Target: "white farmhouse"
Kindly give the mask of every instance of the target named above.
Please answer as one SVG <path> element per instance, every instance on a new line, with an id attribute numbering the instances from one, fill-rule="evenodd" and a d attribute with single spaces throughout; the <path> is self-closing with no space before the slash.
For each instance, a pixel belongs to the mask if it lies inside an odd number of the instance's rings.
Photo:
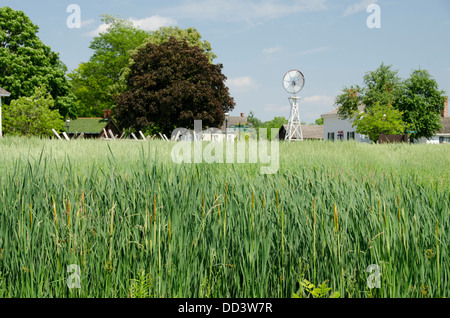
<path id="1" fill-rule="evenodd" d="M 343 120 L 338 117 L 338 111 L 339 107 L 338 107 L 320 116 L 324 119 L 323 139 L 332 141 L 339 140 L 351 140 L 353 139 L 357 141 L 369 143 L 371 142 L 367 136 L 356 133 L 356 125 L 354 128 L 350 119 Z M 450 143 L 450 117 L 448 117 L 448 96 L 444 104 L 444 109 L 441 115 L 441 123 L 443 127 L 430 139 L 422 138 L 417 141 L 417 143 L 424 143 L 435 144 Z M 364 111 L 364 106 L 359 106 L 358 109 L 360 112 Z"/>
<path id="2" fill-rule="evenodd" d="M 353 124 L 350 119 L 343 120 L 338 117 L 338 111 L 339 107 L 338 107 L 320 116 L 324 119 L 323 125 L 323 139 L 332 141 L 339 140 L 355 140 L 361 142 L 369 143 L 371 142 L 368 136 L 360 134 L 356 132 L 356 127 L 353 127 Z M 364 110 L 364 106 L 360 106 L 358 109 L 360 112 Z"/>

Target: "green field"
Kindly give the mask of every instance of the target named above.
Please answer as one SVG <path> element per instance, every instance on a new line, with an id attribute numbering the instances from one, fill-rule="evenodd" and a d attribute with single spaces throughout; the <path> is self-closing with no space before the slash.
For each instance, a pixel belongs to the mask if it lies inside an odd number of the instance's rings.
<path id="1" fill-rule="evenodd" d="M 352 142 L 322 142 L 280 143 L 280 169 L 276 175 L 261 175 L 258 164 L 174 164 L 171 159 L 171 143 L 159 141 L 142 142 L 128 141 L 45 140 L 25 138 L 5 138 L 0 140 L 0 297 L 187 297 L 290 298 L 294 295 L 314 297 L 298 283 L 306 279 L 317 286 L 325 281 L 330 290 L 325 296 L 338 291 L 341 297 L 449 297 L 450 281 L 449 251 L 450 241 L 450 186 L 449 181 L 450 147 L 446 145 L 371 145 Z M 73 273 L 67 269 L 72 263 L 80 267 L 80 288 L 69 288 L 68 281 Z M 370 264 L 379 266 L 379 288 L 369 288 L 368 283 L 374 273 L 366 271 Z"/>

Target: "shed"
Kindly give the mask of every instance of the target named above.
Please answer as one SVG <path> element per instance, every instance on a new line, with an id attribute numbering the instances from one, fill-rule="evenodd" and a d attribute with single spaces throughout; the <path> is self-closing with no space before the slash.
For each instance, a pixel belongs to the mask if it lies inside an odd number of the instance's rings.
<path id="1" fill-rule="evenodd" d="M 303 125 L 301 126 L 303 138 L 305 140 L 323 140 L 323 125 Z M 284 125 L 280 128 L 279 135 L 278 133 L 279 140 L 284 140 L 285 138 L 288 125 Z"/>
<path id="2" fill-rule="evenodd" d="M 110 129 L 114 136 L 120 136 L 122 133 L 115 123 L 113 119 L 110 117 L 111 113 L 109 110 L 104 110 L 104 118 L 79 118 L 70 122 L 68 136 L 72 137 L 75 135 L 79 135 L 83 133 L 85 138 L 99 138 L 104 137 L 104 130 L 109 133 Z M 110 138 L 109 134 L 107 137 Z"/>

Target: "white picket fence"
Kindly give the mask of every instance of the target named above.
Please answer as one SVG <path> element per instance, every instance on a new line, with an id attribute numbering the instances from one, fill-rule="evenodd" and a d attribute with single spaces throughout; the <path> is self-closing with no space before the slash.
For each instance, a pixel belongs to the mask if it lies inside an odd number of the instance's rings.
<path id="1" fill-rule="evenodd" d="M 105 127 L 104 129 L 103 127 L 103 134 L 104 134 L 101 140 L 124 140 L 125 138 L 125 133 L 123 133 L 119 138 L 118 135 L 114 135 L 112 131 L 110 130 L 106 131 Z M 143 131 L 139 131 L 139 135 L 141 139 L 137 138 L 135 134 L 131 132 L 131 137 L 136 141 L 145 141 L 155 139 L 158 137 L 156 135 L 150 136 L 150 135 L 146 137 L 142 132 Z M 59 140 L 63 140 L 63 138 L 67 141 L 71 140 L 67 134 L 66 132 L 62 132 L 62 138 L 61 135 L 54 129 L 52 129 L 52 131 L 56 136 Z M 161 139 L 165 141 L 169 141 L 168 137 L 164 134 L 159 133 Z M 84 133 L 81 133 L 79 136 L 75 135 L 71 138 L 73 139 L 81 139 L 84 137 Z M 177 140 L 178 138 L 178 134 L 175 139 L 171 139 L 173 140 Z"/>

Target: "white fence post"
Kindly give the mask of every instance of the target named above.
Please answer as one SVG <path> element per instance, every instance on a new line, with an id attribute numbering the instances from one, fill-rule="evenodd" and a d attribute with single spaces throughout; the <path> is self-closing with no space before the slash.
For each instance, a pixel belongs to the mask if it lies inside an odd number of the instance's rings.
<path id="1" fill-rule="evenodd" d="M 173 139 L 171 140 L 173 140 L 177 141 L 180 135 L 180 131 L 178 131 L 176 136 L 171 138 Z"/>
<path id="2" fill-rule="evenodd" d="M 66 132 L 61 133 L 63 134 L 64 138 L 68 141 L 70 141 L 70 139 L 66 133 Z"/>
<path id="3" fill-rule="evenodd" d="M 52 132 L 56 135 L 59 140 L 63 140 L 62 139 L 58 133 L 57 133 L 55 129 L 52 129 Z"/>

